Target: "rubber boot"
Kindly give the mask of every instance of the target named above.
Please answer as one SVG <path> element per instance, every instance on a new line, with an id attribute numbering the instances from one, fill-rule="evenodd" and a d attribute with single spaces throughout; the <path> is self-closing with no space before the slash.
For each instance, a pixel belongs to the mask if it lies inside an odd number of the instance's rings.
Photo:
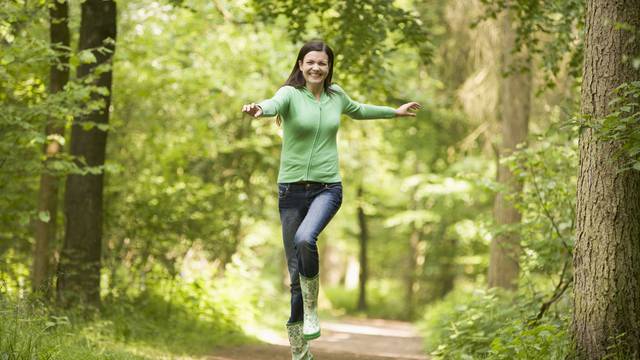
<path id="1" fill-rule="evenodd" d="M 313 278 L 307 278 L 301 275 L 300 276 L 300 283 L 303 300 L 304 321 L 303 328 L 303 333 L 305 340 L 311 340 L 320 337 L 320 326 L 317 312 L 319 281 L 319 276 L 317 275 Z"/>
<path id="2" fill-rule="evenodd" d="M 308 342 L 304 339 L 303 334 L 303 320 L 295 323 L 287 324 L 287 330 L 292 353 L 292 360 L 313 360 L 313 357 L 310 351 Z"/>

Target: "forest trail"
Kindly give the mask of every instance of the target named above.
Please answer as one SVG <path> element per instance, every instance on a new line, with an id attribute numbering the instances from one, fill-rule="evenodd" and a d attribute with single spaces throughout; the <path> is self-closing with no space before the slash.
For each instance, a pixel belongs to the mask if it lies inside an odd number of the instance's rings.
<path id="1" fill-rule="evenodd" d="M 323 336 L 311 342 L 311 350 L 316 360 L 378 360 L 405 359 L 425 360 L 429 358 L 423 353 L 422 340 L 413 325 L 405 322 L 375 319 L 356 319 L 351 318 L 321 322 Z M 212 360 L 291 360 L 288 341 L 284 330 L 281 337 L 269 338 L 268 343 L 247 345 L 219 349 L 205 359 Z"/>

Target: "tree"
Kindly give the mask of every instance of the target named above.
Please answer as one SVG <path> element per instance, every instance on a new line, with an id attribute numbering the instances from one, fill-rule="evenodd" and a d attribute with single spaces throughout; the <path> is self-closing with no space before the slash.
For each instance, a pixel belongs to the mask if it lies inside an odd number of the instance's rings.
<path id="1" fill-rule="evenodd" d="M 91 100 L 100 100 L 104 103 L 102 109 L 74 119 L 71 137 L 70 154 L 76 157 L 79 166 L 86 165 L 88 174 L 72 174 L 67 177 L 64 203 L 66 223 L 64 245 L 61 253 L 57 279 L 58 299 L 64 304 L 70 304 L 80 300 L 99 305 L 102 222 L 103 175 L 102 168 L 104 164 L 107 135 L 105 127 L 108 123 L 110 110 L 112 75 L 110 64 L 115 50 L 116 28 L 116 3 L 110 0 L 87 0 L 82 5 L 79 47 L 79 51 L 90 59 L 79 67 L 77 73 L 78 78 L 85 78 L 103 90 L 93 92 Z"/>
<path id="2" fill-rule="evenodd" d="M 526 141 L 530 108 L 531 82 L 531 72 L 527 69 L 519 70 L 517 66 L 523 61 L 521 54 L 514 55 L 515 49 L 515 37 L 509 12 L 507 10 L 501 19 L 501 35 L 503 39 L 502 58 L 501 62 L 503 69 L 509 67 L 514 69 L 501 79 L 499 96 L 502 142 L 498 152 L 498 159 L 508 156 L 516 149 L 517 144 Z M 497 225 L 501 227 L 500 231 L 491 242 L 488 283 L 489 287 L 516 288 L 519 270 L 518 258 L 520 252 L 519 237 L 508 227 L 520 222 L 521 216 L 512 202 L 508 199 L 508 195 L 520 193 L 522 184 L 505 165 L 498 164 L 498 182 L 505 188 L 497 193 L 494 205 L 494 217 Z"/>
<path id="3" fill-rule="evenodd" d="M 600 139 L 594 127 L 583 127 L 579 139 L 580 161 L 577 188 L 576 242 L 573 260 L 575 277 L 572 334 L 578 357 L 585 359 L 601 359 L 610 351 L 625 355 L 624 358 L 638 358 L 640 354 L 640 237 L 640 172 L 635 170 L 621 171 L 624 159 L 616 155 L 623 145 L 622 141 Z M 640 27 L 640 2 L 633 0 L 591 0 L 587 2 L 586 21 L 584 74 L 581 92 L 581 112 L 586 118 L 598 121 L 611 113 L 614 107 L 609 104 L 617 87 L 640 79 L 640 72 L 629 59 L 640 54 L 640 43 L 637 32 Z"/>
<path id="4" fill-rule="evenodd" d="M 46 127 L 45 133 L 50 142 L 45 142 L 43 150 L 46 157 L 45 166 L 41 175 L 38 199 L 38 208 L 39 214 L 43 214 L 43 218 L 37 219 L 35 223 L 35 247 L 33 257 L 32 287 L 34 291 L 42 287 L 47 291 L 49 287 L 49 245 L 55 238 L 57 224 L 58 194 L 59 179 L 47 169 L 46 165 L 51 163 L 62 150 L 62 145 L 57 137 L 64 135 L 64 128 L 59 119 L 51 118 Z M 51 47 L 56 51 L 57 57 L 50 67 L 50 74 L 49 93 L 54 94 L 62 90 L 69 80 L 69 55 L 68 50 L 70 43 L 70 37 L 68 23 L 68 1 L 52 1 L 49 10 Z"/>
<path id="5" fill-rule="evenodd" d="M 367 308 L 366 297 L 366 286 L 368 277 L 367 246 L 369 239 L 366 215 L 364 211 L 362 203 L 364 202 L 364 191 L 362 182 L 358 185 L 357 196 L 358 201 L 357 212 L 359 230 L 359 243 L 360 247 L 359 260 L 360 265 L 359 280 L 359 293 L 357 309 L 364 312 Z"/>

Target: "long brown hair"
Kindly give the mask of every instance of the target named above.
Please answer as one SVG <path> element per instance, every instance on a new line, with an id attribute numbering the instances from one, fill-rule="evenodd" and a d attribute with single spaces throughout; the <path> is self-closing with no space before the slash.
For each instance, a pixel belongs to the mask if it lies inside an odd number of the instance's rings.
<path id="1" fill-rule="evenodd" d="M 334 54 L 332 49 L 327 44 L 320 40 L 311 40 L 303 45 L 299 52 L 290 74 L 283 86 L 287 86 L 287 85 L 299 88 L 306 86 L 306 82 L 303 74 L 299 67 L 299 62 L 303 60 L 307 53 L 313 51 L 317 51 L 326 53 L 328 57 L 329 69 L 327 76 L 324 81 L 324 91 L 328 96 L 336 92 L 330 88 L 332 81 L 334 58 Z M 276 118 L 276 123 L 279 127 L 281 124 L 281 118 L 279 113 Z"/>

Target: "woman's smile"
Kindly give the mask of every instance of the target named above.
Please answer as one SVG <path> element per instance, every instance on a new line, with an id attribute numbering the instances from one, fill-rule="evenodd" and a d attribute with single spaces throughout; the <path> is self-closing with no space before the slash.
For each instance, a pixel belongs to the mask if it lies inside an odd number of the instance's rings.
<path id="1" fill-rule="evenodd" d="M 327 54 L 322 51 L 311 51 L 305 55 L 303 59 L 299 63 L 299 67 L 307 83 L 313 83 L 315 84 L 324 82 L 324 81 L 328 74 L 329 70 L 329 60 Z"/>

